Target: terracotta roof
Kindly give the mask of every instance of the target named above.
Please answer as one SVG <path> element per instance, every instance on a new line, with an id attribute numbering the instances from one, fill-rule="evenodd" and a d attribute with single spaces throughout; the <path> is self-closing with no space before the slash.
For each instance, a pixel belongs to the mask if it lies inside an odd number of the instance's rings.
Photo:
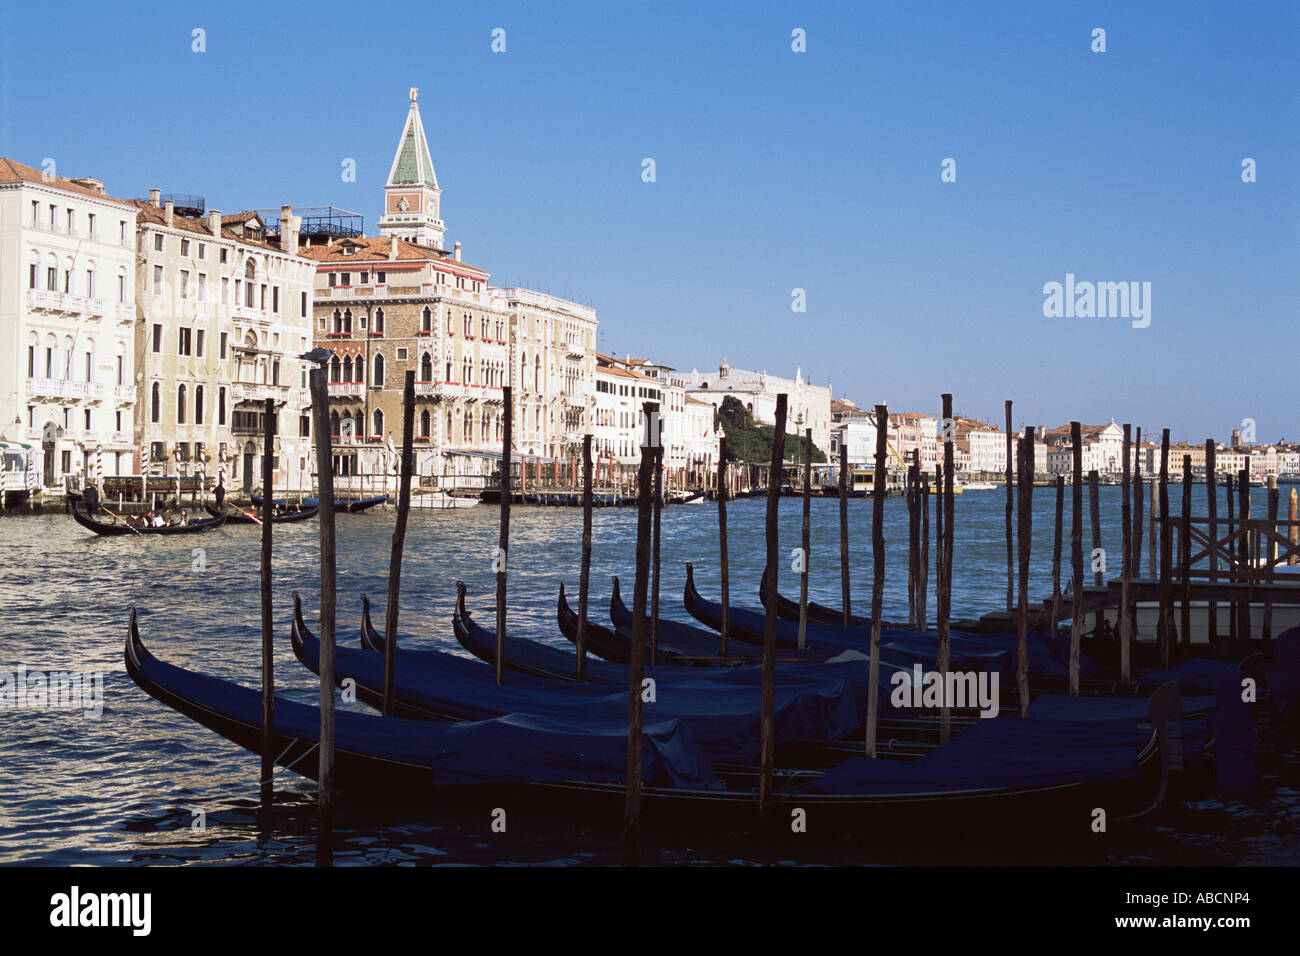
<path id="1" fill-rule="evenodd" d="M 686 404 L 693 404 L 711 408 L 713 408 L 712 403 L 699 400 L 689 395 L 685 397 Z"/>
<path id="2" fill-rule="evenodd" d="M 173 211 L 172 228 L 213 239 L 207 216 L 199 217 L 189 217 Z M 127 202 L 138 210 L 137 223 L 143 225 L 148 224 L 166 227 L 166 216 L 165 209 L 154 206 L 146 200 L 132 199 Z M 282 251 L 278 245 L 244 235 L 225 225 L 228 217 L 222 216 L 221 238 L 257 248 L 278 252 Z"/>
<path id="3" fill-rule="evenodd" d="M 487 277 L 488 273 L 482 269 L 454 259 L 452 254 L 397 238 L 397 260 L 389 259 L 394 237 L 380 236 L 348 238 L 336 240 L 328 245 L 316 244 L 300 247 L 300 254 L 313 259 L 324 265 L 363 263 L 381 263 L 391 261 L 432 261 L 451 269 L 461 269 Z M 353 249 L 350 253 L 344 250 Z"/>
<path id="4" fill-rule="evenodd" d="M 85 196 L 126 204 L 127 200 L 119 199 L 64 177 L 54 177 L 47 181 L 47 177 L 42 171 L 8 158 L 0 158 L 0 182 L 24 182 L 51 187 Z"/>

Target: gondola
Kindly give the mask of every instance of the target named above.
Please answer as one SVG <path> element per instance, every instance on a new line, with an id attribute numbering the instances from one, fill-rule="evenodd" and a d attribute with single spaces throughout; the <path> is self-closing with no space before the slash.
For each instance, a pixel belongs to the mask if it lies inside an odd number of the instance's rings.
<path id="1" fill-rule="evenodd" d="M 236 525 L 252 525 L 261 523 L 259 514 L 256 520 L 248 514 L 227 504 L 225 511 L 220 510 L 210 503 L 204 503 L 205 510 L 214 517 L 225 515 L 227 524 Z M 278 508 L 273 515 L 272 524 L 290 523 L 309 520 L 317 516 L 319 509 L 318 505 L 295 511 L 286 510 Z"/>
<path id="2" fill-rule="evenodd" d="M 677 655 L 702 658 L 714 657 L 720 653 L 720 635 L 715 632 L 661 617 L 658 623 L 658 644 L 660 648 Z M 613 575 L 609 612 L 611 621 L 615 626 L 615 636 L 621 639 L 621 649 L 624 657 L 630 647 L 630 636 L 634 618 L 632 609 L 627 607 L 621 596 L 619 578 Z M 777 656 L 783 661 L 821 662 L 841 652 L 839 648 L 823 648 L 807 647 L 802 650 L 795 648 L 781 648 Z M 734 639 L 729 642 L 728 657 L 761 660 L 763 651 L 762 645 Z M 648 642 L 649 626 L 647 618 L 646 631 Z"/>
<path id="3" fill-rule="evenodd" d="M 177 535 L 201 533 L 222 526 L 226 520 L 225 515 L 207 519 L 192 519 L 182 525 L 171 525 L 160 527 L 136 526 L 114 516 L 111 522 L 98 520 L 86 513 L 83 506 L 77 504 L 71 514 L 77 523 L 98 535 L 106 537 L 160 535 Z"/>
<path id="4" fill-rule="evenodd" d="M 385 494 L 369 498 L 361 499 L 336 499 L 334 505 L 336 513 L 359 513 L 389 500 L 390 495 Z M 319 506 L 319 499 L 313 497 L 303 499 L 301 504 L 303 508 Z M 272 500 L 276 508 L 285 507 L 288 502 L 284 499 Z M 260 507 L 262 499 L 258 496 L 250 496 L 252 503 L 256 506 Z"/>
<path id="5" fill-rule="evenodd" d="M 626 722 L 585 719 L 581 725 L 549 718 L 516 714 L 469 723 L 433 723 L 337 710 L 335 714 L 335 784 L 383 802 L 431 796 L 435 787 L 486 785 L 532 785 L 546 780 L 581 787 L 576 781 L 623 783 L 627 764 Z M 138 631 L 136 610 L 132 607 L 124 657 L 128 675 L 146 693 L 252 752 L 261 752 L 261 692 L 161 662 L 146 650 Z M 689 733 L 679 722 L 654 719 L 650 714 L 643 743 L 648 781 L 705 788 L 716 779 Z M 316 780 L 320 719 L 318 708 L 277 697 L 274 702 L 273 749 L 278 764 Z"/>
<path id="6" fill-rule="evenodd" d="M 498 686 L 490 669 L 444 652 L 429 650 L 403 650 L 399 647 L 395 670 L 394 696 L 408 706 L 445 718 L 475 720 L 522 712 L 575 720 L 595 719 L 627 720 L 627 689 L 583 684 L 556 685 L 541 680 L 512 680 Z M 706 679 L 662 682 L 658 687 L 654 707 L 657 718 L 679 718 L 688 725 L 702 749 L 714 759 L 753 764 L 757 760 L 759 741 L 758 697 L 749 686 Z M 860 726 L 856 708 L 842 681 L 827 679 L 778 687 L 773 708 L 773 728 L 776 741 L 835 741 L 852 733 Z M 382 693 L 384 666 L 382 657 L 365 651 L 335 647 L 335 680 L 349 679 L 372 695 Z M 300 600 L 295 596 L 292 637 L 294 653 L 307 668 L 317 671 L 319 645 L 302 618 Z M 462 613 L 465 626 L 477 627 Z"/>
<path id="7" fill-rule="evenodd" d="M 646 830 L 703 834 L 716 830 L 789 832 L 790 809 L 800 808 L 810 824 L 800 840 L 873 844 L 954 830 L 969 840 L 982 833 L 996 840 L 1011 840 L 1043 829 L 1073 831 L 1087 822 L 1092 807 L 1107 806 L 1111 820 L 1153 811 L 1166 793 L 1170 763 L 1162 746 L 1178 716 L 1177 700 L 1162 689 L 1151 698 L 1149 731 L 1123 726 L 1100 728 L 1018 719 L 984 721 L 922 760 L 907 762 L 853 759 L 824 774 L 776 772 L 768 813 L 760 814 L 752 775 L 716 780 L 681 722 L 648 720 L 643 738 L 643 824 Z M 341 790 L 384 804 L 464 803 L 484 807 L 499 806 L 502 789 L 520 797 L 513 820 L 565 816 L 588 824 L 617 827 L 625 800 L 626 722 L 607 736 L 587 720 L 581 727 L 524 715 L 468 724 L 437 724 L 340 711 L 335 714 L 334 782 Z M 128 675 L 149 695 L 256 754 L 261 748 L 261 695 L 257 691 L 158 661 L 142 645 L 133 608 L 124 653 Z M 315 780 L 321 715 L 316 707 L 276 698 L 271 742 L 277 764 Z M 1071 763 L 1066 739 L 1082 748 L 1082 758 Z"/>
<path id="8" fill-rule="evenodd" d="M 842 612 L 830 607 L 811 601 L 807 601 L 807 621 L 814 623 L 835 626 L 844 626 Z M 777 593 L 777 614 L 783 619 L 797 622 L 800 618 L 799 603 Z M 871 618 L 850 614 L 850 626 L 867 628 L 871 626 Z M 759 595 L 761 605 L 766 608 L 769 596 L 766 585 L 766 576 L 760 575 Z"/>

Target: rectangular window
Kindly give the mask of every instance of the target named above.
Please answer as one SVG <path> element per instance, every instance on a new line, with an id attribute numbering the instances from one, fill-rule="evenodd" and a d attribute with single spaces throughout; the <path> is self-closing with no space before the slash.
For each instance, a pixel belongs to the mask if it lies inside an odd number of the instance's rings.
<path id="1" fill-rule="evenodd" d="M 161 253 L 164 249 L 164 236 L 160 233 L 156 233 L 154 236 L 154 250 Z"/>
<path id="2" fill-rule="evenodd" d="M 53 204 L 49 204 L 49 225 L 51 230 L 57 231 L 57 206 Z"/>
<path id="3" fill-rule="evenodd" d="M 118 303 L 126 303 L 126 283 L 125 276 L 120 275 L 117 277 L 118 287 Z"/>
<path id="4" fill-rule="evenodd" d="M 127 242 L 127 224 L 125 220 L 119 220 L 119 241 L 124 247 Z"/>
<path id="5" fill-rule="evenodd" d="M 343 272 L 342 275 L 340 284 L 345 287 L 351 284 L 349 272 Z"/>
<path id="6" fill-rule="evenodd" d="M 125 377 L 124 356 L 119 354 L 116 359 L 116 384 L 121 385 L 125 384 Z"/>
<path id="7" fill-rule="evenodd" d="M 190 272 L 187 270 L 180 270 L 179 282 L 180 288 L 180 296 L 183 300 L 189 298 L 190 292 Z"/>
<path id="8" fill-rule="evenodd" d="M 92 409 L 86 408 L 84 411 L 84 427 L 86 432 L 90 432 L 92 429 Z"/>
<path id="9" fill-rule="evenodd" d="M 31 204 L 32 216 L 31 223 L 34 227 L 39 225 L 39 201 L 33 200 Z"/>
<path id="10" fill-rule="evenodd" d="M 221 279 L 221 286 L 220 301 L 223 306 L 229 303 L 229 278 L 223 276 Z"/>
<path id="11" fill-rule="evenodd" d="M 336 287 L 336 274 L 331 272 L 327 274 L 327 282 L 329 287 Z"/>
<path id="12" fill-rule="evenodd" d="M 280 312 L 280 286 L 274 286 L 272 290 L 272 311 L 277 314 Z"/>
<path id="13" fill-rule="evenodd" d="M 228 250 L 225 248 L 220 248 L 219 260 L 221 264 L 226 264 L 228 261 Z"/>
<path id="14" fill-rule="evenodd" d="M 85 381 L 89 383 L 93 382 L 93 354 L 89 352 L 85 352 Z"/>
<path id="15" fill-rule="evenodd" d="M 182 356 L 187 356 L 191 355 L 192 338 L 192 330 L 189 328 L 180 328 L 178 331 L 178 354 Z"/>
<path id="16" fill-rule="evenodd" d="M 260 288 L 259 308 L 263 311 L 265 311 L 267 307 L 267 286 L 263 283 Z"/>
<path id="17" fill-rule="evenodd" d="M 307 294 L 305 291 L 302 295 L 302 300 L 298 306 L 298 318 L 303 319 L 307 318 Z"/>
<path id="18" fill-rule="evenodd" d="M 92 213 L 88 213 L 88 230 L 89 236 L 93 239 L 97 238 L 96 231 L 96 216 Z"/>
<path id="19" fill-rule="evenodd" d="M 159 295 L 163 294 L 163 282 L 164 270 L 162 265 L 155 265 L 153 268 L 153 295 Z"/>
<path id="20" fill-rule="evenodd" d="M 120 434 L 123 430 L 123 414 L 120 410 L 115 413 L 115 432 Z"/>
<path id="21" fill-rule="evenodd" d="M 64 270 L 63 277 L 63 292 L 70 294 L 72 291 L 72 285 L 71 280 L 72 270 Z"/>
<path id="22" fill-rule="evenodd" d="M 38 266 L 35 262 L 29 265 L 29 289 L 37 289 L 38 273 Z"/>
<path id="23" fill-rule="evenodd" d="M 188 256 L 190 243 L 188 239 L 182 238 L 180 245 L 180 254 L 183 256 Z"/>
<path id="24" fill-rule="evenodd" d="M 195 387 L 195 399 L 194 422 L 197 426 L 204 424 L 204 388 L 201 384 Z"/>
<path id="25" fill-rule="evenodd" d="M 153 349 L 156 354 L 162 351 L 162 323 L 155 321 L 153 329 Z"/>
<path id="26" fill-rule="evenodd" d="M 85 294 L 87 298 L 95 298 L 95 274 L 93 270 L 86 270 L 85 278 L 86 282 Z"/>
<path id="27" fill-rule="evenodd" d="M 53 378 L 54 372 L 54 348 L 47 347 L 45 350 L 45 378 L 49 379 Z"/>
<path id="28" fill-rule="evenodd" d="M 204 353 L 205 335 L 205 330 L 199 328 L 196 333 L 195 353 L 196 357 L 203 357 Z"/>
<path id="29" fill-rule="evenodd" d="M 28 350 L 27 374 L 28 378 L 36 378 L 36 346 L 29 344 Z"/>
<path id="30" fill-rule="evenodd" d="M 380 270 L 377 274 L 377 284 L 386 284 L 386 271 Z"/>
<path id="31" fill-rule="evenodd" d="M 221 331 L 219 341 L 219 356 L 220 360 L 225 360 L 227 356 L 227 351 L 228 333 Z"/>
<path id="32" fill-rule="evenodd" d="M 198 260 L 206 260 L 206 244 L 202 243 L 198 243 Z"/>
<path id="33" fill-rule="evenodd" d="M 46 285 L 47 291 L 57 291 L 57 269 L 54 267 L 47 267 L 46 274 Z"/>
<path id="34" fill-rule="evenodd" d="M 369 284 L 369 271 L 362 271 L 360 274 L 359 283 L 364 286 Z"/>
<path id="35" fill-rule="evenodd" d="M 204 273 L 199 273 L 197 277 L 197 300 L 200 302 L 207 302 L 207 275 Z"/>
<path id="36" fill-rule="evenodd" d="M 217 424 L 223 426 L 226 424 L 226 387 L 220 387 L 218 394 L 218 420 Z"/>

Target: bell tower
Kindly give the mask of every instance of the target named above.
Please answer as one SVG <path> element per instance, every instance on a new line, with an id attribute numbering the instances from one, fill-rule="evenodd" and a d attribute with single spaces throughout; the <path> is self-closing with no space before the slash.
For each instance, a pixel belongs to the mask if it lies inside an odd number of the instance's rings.
<path id="1" fill-rule="evenodd" d="M 378 225 L 381 236 L 392 236 L 441 250 L 445 228 L 440 216 L 440 193 L 418 107 L 418 88 L 412 87 L 410 91 L 410 108 L 385 187 L 385 208 Z"/>

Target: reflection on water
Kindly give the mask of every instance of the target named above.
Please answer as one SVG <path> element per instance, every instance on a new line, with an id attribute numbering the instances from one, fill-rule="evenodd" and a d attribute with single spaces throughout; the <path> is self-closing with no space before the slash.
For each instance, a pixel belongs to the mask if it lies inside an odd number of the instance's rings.
<path id="1" fill-rule="evenodd" d="M 0 710 L 0 755 L 6 778 L 0 797 L 0 863 L 311 863 L 314 859 L 314 785 L 290 772 L 278 771 L 279 804 L 270 830 L 259 828 L 256 803 L 259 759 L 147 697 L 126 677 L 121 659 L 129 606 L 138 606 L 144 641 L 163 660 L 256 687 L 260 674 L 259 530 L 234 526 L 192 538 L 97 539 L 60 514 L 0 519 L 0 618 L 5 621 L 0 667 L 104 672 L 103 717 L 89 720 L 72 711 Z M 968 862 L 1300 863 L 1296 760 L 1284 758 L 1262 768 L 1259 793 L 1247 801 L 1206 800 L 1172 810 L 1138 831 L 1047 849 L 1003 845 L 972 852 L 934 848 L 885 852 L 870 842 L 810 853 L 719 833 L 683 846 L 647 847 L 646 861 L 659 863 Z M 483 814 L 439 809 L 387 813 L 349 805 L 343 797 L 336 826 L 339 864 L 543 863 L 561 865 L 617 862 L 621 839 L 613 825 L 552 824 L 493 834 Z M 409 643 L 460 651 L 449 629 L 457 579 L 468 583 L 471 608 L 485 616 L 492 600 L 498 510 L 481 506 L 467 510 L 414 512 L 407 532 L 400 628 Z M 566 645 L 554 627 L 555 600 L 561 578 L 576 591 L 582 520 L 578 509 L 517 507 L 511 511 L 510 632 Z M 1001 490 L 969 493 L 957 498 L 953 616 L 963 617 L 1000 609 L 1006 597 Z M 372 595 L 382 616 L 394 513 L 390 510 L 338 517 L 338 639 L 355 645 L 362 592 Z M 317 687 L 288 647 L 287 625 L 293 591 L 302 592 L 311 619 L 319 584 L 317 523 L 277 526 L 274 565 L 278 693 L 313 703 Z M 672 506 L 663 513 L 662 609 L 665 616 L 686 618 L 680 600 L 686 560 L 694 562 L 701 593 L 718 596 L 716 507 Z M 594 516 L 592 616 L 603 618 L 610 573 L 632 580 L 636 515 L 631 510 L 598 510 Z M 762 555 L 763 502 L 749 500 L 728 507 L 733 601 L 756 606 Z M 839 605 L 838 502 L 813 501 L 811 597 Z M 886 619 L 906 620 L 906 509 L 898 500 L 888 502 Z M 870 502 L 850 501 L 853 604 L 860 612 L 870 607 Z M 1051 489 L 1035 489 L 1033 595 L 1048 594 L 1053 506 Z M 1103 543 L 1118 571 L 1118 488 L 1103 488 Z M 800 503 L 786 498 L 781 511 L 783 551 L 799 544 Z M 798 581 L 785 562 L 781 588 L 793 595 Z M 195 571 L 195 547 L 203 547 L 206 571 Z M 1263 493 L 1256 490 L 1254 514 L 1264 514 Z M 205 814 L 206 830 L 195 830 L 196 811 Z"/>

